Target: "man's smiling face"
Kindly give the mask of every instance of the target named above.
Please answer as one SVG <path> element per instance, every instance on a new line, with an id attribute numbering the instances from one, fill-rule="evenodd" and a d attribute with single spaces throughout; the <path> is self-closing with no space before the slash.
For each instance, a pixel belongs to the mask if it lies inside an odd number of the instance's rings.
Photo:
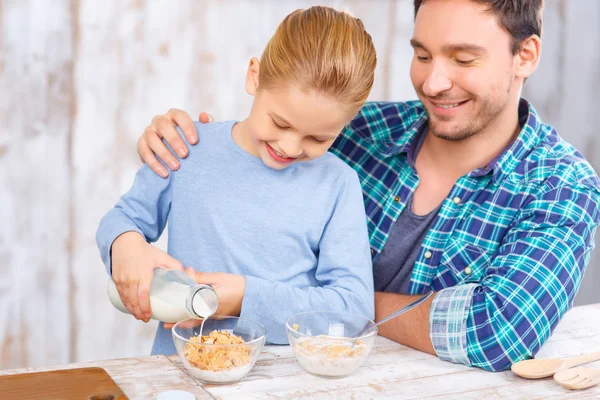
<path id="1" fill-rule="evenodd" d="M 498 23 L 498 17 L 488 11 L 486 6 L 472 0 L 428 0 L 422 4 L 416 16 L 414 32 L 411 44 L 414 49 L 414 56 L 411 67 L 411 80 L 430 117 L 430 133 L 442 139 L 456 141 L 466 139 L 478 133 L 500 118 L 505 110 L 518 100 L 521 83 L 515 81 L 516 56 L 511 51 L 511 35 Z"/>

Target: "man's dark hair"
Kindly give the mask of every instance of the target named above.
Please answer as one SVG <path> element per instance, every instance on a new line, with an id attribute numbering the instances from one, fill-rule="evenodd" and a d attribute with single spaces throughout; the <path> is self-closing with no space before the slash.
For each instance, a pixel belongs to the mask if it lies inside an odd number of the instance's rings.
<path id="1" fill-rule="evenodd" d="M 488 6 L 488 12 L 497 16 L 501 26 L 509 32 L 512 37 L 511 46 L 512 55 L 519 53 L 521 42 L 533 35 L 542 36 L 542 13 L 544 5 L 544 0 L 471 0 Z M 414 17 L 416 18 L 420 6 L 428 0 L 414 0 Z"/>

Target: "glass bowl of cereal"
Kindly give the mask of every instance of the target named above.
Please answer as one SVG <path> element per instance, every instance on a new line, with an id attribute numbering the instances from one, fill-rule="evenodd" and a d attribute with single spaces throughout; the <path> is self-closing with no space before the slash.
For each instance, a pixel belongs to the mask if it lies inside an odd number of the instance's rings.
<path id="1" fill-rule="evenodd" d="M 185 367 L 191 375 L 204 383 L 215 384 L 224 384 L 237 382 L 248 374 L 254 365 L 262 351 L 266 338 L 266 330 L 264 326 L 256 322 L 244 318 L 224 316 L 213 316 L 204 320 L 191 319 L 179 322 L 173 326 L 172 333 L 176 349 Z"/>
<path id="2" fill-rule="evenodd" d="M 368 357 L 376 338 L 378 330 L 373 321 L 369 319 L 356 314 L 336 312 L 315 311 L 295 314 L 286 321 L 286 328 L 288 339 L 298 361 L 305 371 L 316 376 L 331 378 L 339 378 L 347 376 L 356 371 Z M 364 328 L 368 329 L 362 336 L 356 337 Z"/>

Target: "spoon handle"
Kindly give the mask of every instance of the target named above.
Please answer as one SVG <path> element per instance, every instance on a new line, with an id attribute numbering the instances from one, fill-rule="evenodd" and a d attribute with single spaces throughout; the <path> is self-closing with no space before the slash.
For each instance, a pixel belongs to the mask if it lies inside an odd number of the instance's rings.
<path id="1" fill-rule="evenodd" d="M 430 291 L 415 301 L 411 303 L 399 310 L 393 313 L 392 314 L 376 323 L 375 326 L 378 326 L 414 308 L 422 303 L 430 297 L 433 293 L 433 291 Z"/>
<path id="2" fill-rule="evenodd" d="M 359 337 L 363 335 L 367 332 L 392 319 L 414 308 L 419 305 L 425 301 L 435 292 L 430 291 L 415 301 L 395 312 L 371 326 L 370 327 L 366 327 L 360 332 L 355 336 Z"/>
<path id="3" fill-rule="evenodd" d="M 600 360 L 600 352 L 592 353 L 574 357 L 563 360 L 562 365 L 566 368 L 570 368 L 591 362 Z"/>

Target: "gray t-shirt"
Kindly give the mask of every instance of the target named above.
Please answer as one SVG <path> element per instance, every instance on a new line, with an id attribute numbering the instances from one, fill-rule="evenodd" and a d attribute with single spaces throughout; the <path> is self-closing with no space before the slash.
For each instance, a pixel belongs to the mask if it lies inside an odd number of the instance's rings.
<path id="1" fill-rule="evenodd" d="M 392 227 L 387 241 L 382 252 L 374 263 L 374 287 L 376 292 L 390 292 L 404 294 L 409 294 L 410 280 L 414 264 L 418 256 L 425 236 L 433 224 L 441 205 L 426 215 L 420 216 L 415 215 L 412 210 L 412 195 L 411 195 L 404 210 Z"/>

